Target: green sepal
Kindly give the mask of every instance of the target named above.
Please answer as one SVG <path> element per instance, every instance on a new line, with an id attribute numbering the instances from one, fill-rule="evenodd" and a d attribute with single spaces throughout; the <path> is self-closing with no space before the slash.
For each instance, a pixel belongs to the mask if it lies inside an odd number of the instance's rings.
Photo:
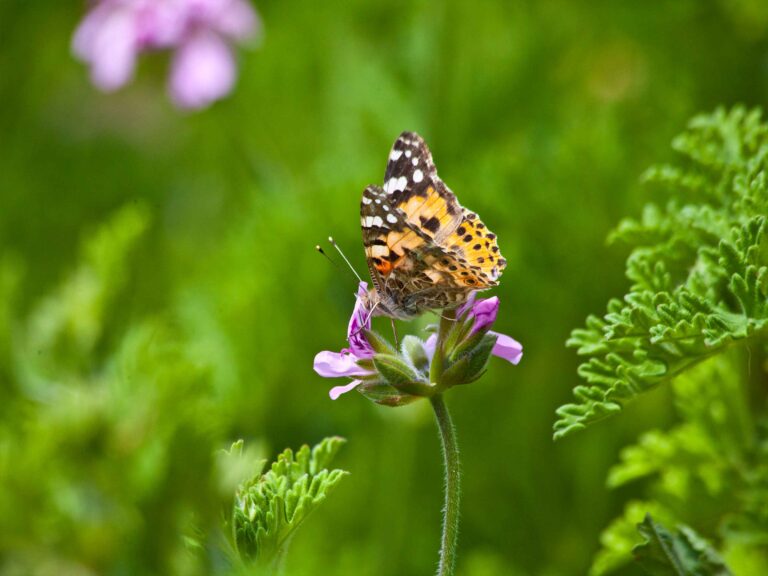
<path id="1" fill-rule="evenodd" d="M 372 358 L 361 358 L 355 362 L 358 366 L 373 373 L 375 377 L 375 367 Z M 356 379 L 364 379 L 368 378 L 368 376 L 355 376 Z"/>
<path id="2" fill-rule="evenodd" d="M 444 339 L 444 348 L 447 357 L 458 357 L 455 351 L 470 332 L 474 322 L 473 318 L 464 321 L 460 320 L 453 322 L 453 323 Z"/>
<path id="3" fill-rule="evenodd" d="M 378 404 L 393 407 L 403 406 L 417 400 L 419 397 L 400 392 L 395 388 L 389 384 L 381 380 L 364 382 L 355 389 L 370 400 Z"/>
<path id="4" fill-rule="evenodd" d="M 433 384 L 414 381 L 412 382 L 408 382 L 396 385 L 395 388 L 399 391 L 418 397 L 430 397 L 437 393 L 437 386 Z"/>
<path id="5" fill-rule="evenodd" d="M 449 358 L 453 360 L 453 359 L 457 358 L 476 347 L 481 342 L 488 332 L 490 328 L 490 325 L 484 329 L 479 330 L 473 334 L 470 335 L 468 330 L 467 332 L 449 354 Z"/>
<path id="6" fill-rule="evenodd" d="M 460 358 L 452 364 L 440 375 L 438 384 L 441 390 L 457 385 L 465 383 L 468 381 L 470 359 L 468 355 L 467 355 Z"/>
<path id="7" fill-rule="evenodd" d="M 468 384 L 477 380 L 485 371 L 497 338 L 496 335 L 487 334 L 483 334 L 473 349 L 461 356 L 454 362 L 450 366 L 441 376 L 439 382 L 441 390 L 442 389 L 458 385 Z"/>
<path id="8" fill-rule="evenodd" d="M 491 356 L 498 337 L 494 334 L 485 333 L 481 337 L 479 341 L 468 355 L 469 359 L 468 374 L 467 381 L 461 383 L 464 384 L 472 382 L 478 379 L 485 371 Z"/>
<path id="9" fill-rule="evenodd" d="M 363 332 L 366 339 L 376 353 L 381 354 L 397 354 L 396 350 L 386 339 L 376 332 L 372 330 L 364 330 Z"/>
<path id="10" fill-rule="evenodd" d="M 429 381 L 433 384 L 441 384 L 441 380 L 445 363 L 444 352 L 441 339 L 438 337 L 429 370 Z"/>
<path id="11" fill-rule="evenodd" d="M 429 369 L 429 361 L 424 346 L 424 342 L 418 337 L 411 335 L 406 335 L 401 344 L 401 350 L 402 354 L 416 370 L 426 374 Z"/>
<path id="12" fill-rule="evenodd" d="M 398 356 L 387 354 L 378 354 L 373 357 L 373 363 L 377 372 L 389 384 L 396 387 L 401 385 L 416 382 L 423 381 L 422 376 L 418 373 L 402 359 Z"/>

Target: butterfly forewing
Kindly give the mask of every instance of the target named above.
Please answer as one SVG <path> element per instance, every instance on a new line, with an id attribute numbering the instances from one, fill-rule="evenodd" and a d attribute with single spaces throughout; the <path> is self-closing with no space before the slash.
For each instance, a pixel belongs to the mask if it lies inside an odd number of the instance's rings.
<path id="1" fill-rule="evenodd" d="M 390 201 L 402 210 L 408 223 L 423 231 L 440 245 L 461 223 L 461 208 L 454 194 L 439 178 L 429 149 L 424 141 L 418 134 L 411 132 L 403 132 L 395 142 L 390 153 L 385 173 L 384 190 L 390 197 Z"/>

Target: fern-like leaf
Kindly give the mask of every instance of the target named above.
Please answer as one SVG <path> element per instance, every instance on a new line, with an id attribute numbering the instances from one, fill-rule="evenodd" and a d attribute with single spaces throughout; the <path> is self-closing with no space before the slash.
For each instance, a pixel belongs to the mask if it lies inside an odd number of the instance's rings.
<path id="1" fill-rule="evenodd" d="M 326 497 L 348 472 L 340 469 L 329 470 L 328 467 L 345 440 L 339 437 L 331 437 L 325 439 L 311 449 L 305 444 L 297 452 L 287 449 L 281 454 L 266 473 L 256 475 L 241 485 L 236 492 L 233 515 L 233 533 L 237 550 L 244 559 L 269 562 L 278 554 L 298 527 L 306 518 Z"/>
<path id="2" fill-rule="evenodd" d="M 633 285 L 623 298 L 610 301 L 604 317 L 589 316 L 585 329 L 575 329 L 567 343 L 586 358 L 577 371 L 587 384 L 574 387 L 575 402 L 558 408 L 554 437 L 558 439 L 621 410 L 626 403 L 737 343 L 768 333 L 768 252 L 765 245 L 768 192 L 765 173 L 768 162 L 768 127 L 760 119 L 760 114 L 739 108 L 696 118 L 672 146 L 688 158 L 684 167 L 659 167 L 646 173 L 646 180 L 672 188 L 672 198 L 665 207 L 647 206 L 640 221 L 624 220 L 610 238 L 629 244 L 633 249 L 627 261 L 627 276 Z"/>

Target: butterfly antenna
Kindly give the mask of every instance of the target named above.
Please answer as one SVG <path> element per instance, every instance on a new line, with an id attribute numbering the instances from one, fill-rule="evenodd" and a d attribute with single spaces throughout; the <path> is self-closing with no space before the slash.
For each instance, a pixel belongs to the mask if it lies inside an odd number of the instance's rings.
<path id="1" fill-rule="evenodd" d="M 341 268 L 323 249 L 320 245 L 316 245 L 315 248 L 317 252 L 318 252 L 323 256 L 335 267 L 340 270 L 341 270 Z"/>
<path id="2" fill-rule="evenodd" d="M 328 239 L 331 245 L 335 248 L 346 263 L 357 279 L 361 282 L 364 282 L 360 276 L 354 268 L 350 262 L 332 237 L 329 237 Z"/>

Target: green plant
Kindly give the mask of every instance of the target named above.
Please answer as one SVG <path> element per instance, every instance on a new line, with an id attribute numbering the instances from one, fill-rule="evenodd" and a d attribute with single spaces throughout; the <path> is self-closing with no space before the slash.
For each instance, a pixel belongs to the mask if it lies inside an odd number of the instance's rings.
<path id="1" fill-rule="evenodd" d="M 575 387 L 576 402 L 559 408 L 554 437 L 559 439 L 620 411 L 626 403 L 662 384 L 671 383 L 680 423 L 671 429 L 647 432 L 636 445 L 623 450 L 621 463 L 610 472 L 609 486 L 616 487 L 642 478 L 650 481 L 649 501 L 628 505 L 624 517 L 610 526 L 602 536 L 603 548 L 593 563 L 592 574 L 606 574 L 630 559 L 629 551 L 642 541 L 633 528 L 650 510 L 666 524 L 680 525 L 676 541 L 694 545 L 692 529 L 715 541 L 729 567 L 737 574 L 759 574 L 768 571 L 768 469 L 766 465 L 766 365 L 768 337 L 768 248 L 765 241 L 768 210 L 768 129 L 759 112 L 739 108 L 696 117 L 672 145 L 684 158 L 680 164 L 651 168 L 644 179 L 669 189 L 670 197 L 664 206 L 647 205 L 640 220 L 624 220 L 610 238 L 631 247 L 626 274 L 632 284 L 624 298 L 610 301 L 605 316 L 588 318 L 586 328 L 574 331 L 568 343 L 586 358 L 577 371 L 587 384 Z M 643 565 L 654 574 L 725 574 L 704 561 L 695 571 L 675 571 L 671 558 L 664 567 L 649 561 Z M 647 520 L 641 530 L 642 536 L 667 539 L 670 533 Z"/>
<path id="2" fill-rule="evenodd" d="M 255 474 L 239 485 L 236 492 L 230 524 L 234 546 L 242 562 L 253 562 L 278 570 L 295 531 L 349 472 L 339 469 L 328 470 L 328 466 L 346 440 L 339 437 L 330 437 L 311 448 L 305 444 L 295 453 L 289 448 L 280 454 L 267 472 L 261 473 L 266 461 L 262 459 L 258 464 Z M 228 456 L 237 458 L 242 455 L 243 442 L 239 441 L 232 446 Z"/>

